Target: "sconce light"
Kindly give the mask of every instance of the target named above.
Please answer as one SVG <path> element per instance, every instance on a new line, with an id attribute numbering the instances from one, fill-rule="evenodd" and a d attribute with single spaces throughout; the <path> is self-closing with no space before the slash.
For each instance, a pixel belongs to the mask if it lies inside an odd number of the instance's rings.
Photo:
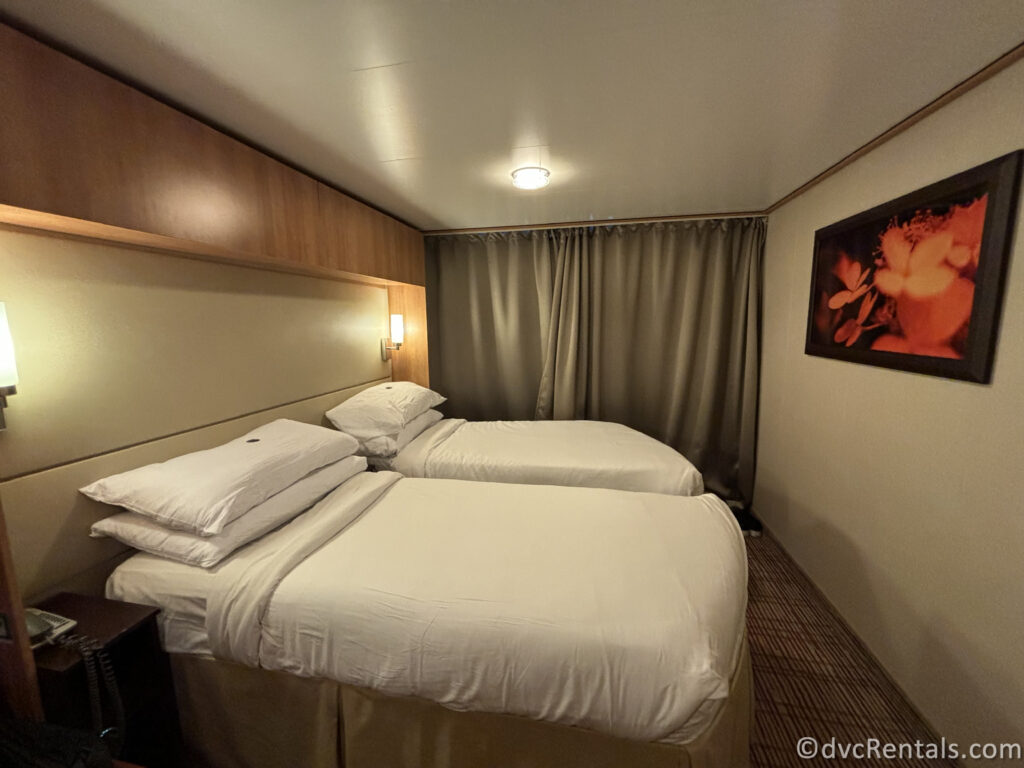
<path id="1" fill-rule="evenodd" d="M 0 431 L 6 427 L 3 411 L 7 404 L 6 397 L 17 393 L 16 387 L 18 380 L 13 344 L 10 333 L 4 304 L 0 301 Z"/>
<path id="2" fill-rule="evenodd" d="M 381 349 L 382 359 L 386 361 L 391 357 L 390 352 L 399 350 L 404 342 L 404 318 L 402 314 L 390 314 L 390 339 L 381 339 Z"/>

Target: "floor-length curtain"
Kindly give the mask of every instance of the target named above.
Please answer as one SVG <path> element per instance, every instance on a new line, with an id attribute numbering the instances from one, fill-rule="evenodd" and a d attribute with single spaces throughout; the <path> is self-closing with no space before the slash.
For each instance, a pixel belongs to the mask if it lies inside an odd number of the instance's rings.
<path id="1" fill-rule="evenodd" d="M 585 418 L 621 422 L 651 435 L 680 450 L 703 472 L 707 487 L 729 498 L 750 500 L 753 483 L 759 355 L 760 284 L 765 220 L 748 218 L 429 238 L 428 309 L 433 324 L 431 377 L 435 387 L 451 396 L 450 414 L 477 419 L 522 418 Z"/>
<path id="2" fill-rule="evenodd" d="M 432 387 L 448 397 L 448 415 L 476 420 L 534 419 L 542 362 L 542 353 L 550 327 L 552 254 L 551 240 L 543 232 L 527 232 L 428 238 L 427 283 L 430 368 Z"/>

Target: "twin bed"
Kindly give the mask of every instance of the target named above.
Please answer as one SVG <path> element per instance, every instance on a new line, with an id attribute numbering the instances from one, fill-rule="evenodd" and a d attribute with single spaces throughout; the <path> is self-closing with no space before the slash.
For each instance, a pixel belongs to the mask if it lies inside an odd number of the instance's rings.
<path id="1" fill-rule="evenodd" d="M 679 495 L 698 495 L 703 493 L 702 477 L 696 468 L 681 454 L 655 439 L 620 424 L 594 421 L 510 421 L 470 422 L 460 419 L 445 419 L 425 431 L 392 458 L 378 462 L 378 466 L 395 470 L 408 477 L 460 479 L 481 481 L 605 488 Z"/>
<path id="2" fill-rule="evenodd" d="M 522 428 L 515 421 L 475 425 L 447 419 L 427 428 L 390 459 L 396 471 L 356 472 L 308 510 L 206 568 L 151 554 L 136 554 L 117 568 L 107 582 L 108 597 L 160 607 L 163 640 L 174 661 L 186 728 L 196 762 L 214 765 L 392 766 L 563 765 L 746 766 L 751 701 L 749 661 L 745 642 L 746 560 L 742 535 L 725 503 L 702 490 L 673 456 L 663 454 L 652 468 L 645 464 L 644 443 L 617 425 L 572 421 L 582 437 L 559 438 L 557 430 Z M 219 714 L 215 732 L 204 721 L 206 707 L 243 699 L 248 703 Z M 276 737 L 288 722 L 311 738 Z M 549 446 L 538 455 L 522 453 L 532 440 Z M 603 480 L 599 463 L 621 461 Z M 437 479 L 438 472 L 470 479 Z"/>
<path id="3" fill-rule="evenodd" d="M 434 409 L 445 401 L 444 396 L 410 382 L 392 382 L 369 388 L 325 413 L 327 419 L 340 431 L 359 440 L 361 451 L 375 468 L 395 470 L 408 477 L 603 488 L 680 495 L 699 495 L 704 491 L 701 473 L 683 455 L 661 442 L 621 424 L 588 420 L 467 422 L 463 419 L 445 419 Z"/>

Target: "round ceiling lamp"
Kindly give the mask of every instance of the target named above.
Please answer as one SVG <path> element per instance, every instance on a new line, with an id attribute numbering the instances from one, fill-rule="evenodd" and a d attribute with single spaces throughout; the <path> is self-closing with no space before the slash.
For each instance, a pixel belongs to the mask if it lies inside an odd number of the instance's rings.
<path id="1" fill-rule="evenodd" d="M 513 185 L 517 188 L 527 190 L 535 190 L 547 186 L 550 180 L 550 170 L 539 166 L 525 166 L 516 169 L 511 173 Z"/>

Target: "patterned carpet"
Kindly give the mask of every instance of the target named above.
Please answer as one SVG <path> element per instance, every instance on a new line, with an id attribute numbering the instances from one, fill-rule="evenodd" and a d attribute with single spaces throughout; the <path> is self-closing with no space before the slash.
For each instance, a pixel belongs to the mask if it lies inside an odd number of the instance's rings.
<path id="1" fill-rule="evenodd" d="M 754 768 L 833 766 L 851 765 L 865 768 L 903 766 L 954 766 L 958 763 L 940 760 L 914 759 L 802 759 L 797 755 L 796 742 L 803 737 L 812 737 L 822 744 L 835 737 L 837 744 L 867 743 L 869 738 L 892 744 L 922 742 L 931 744 L 939 741 L 879 668 L 875 661 L 773 538 L 767 535 L 748 539 L 749 574 L 748 631 L 755 685 L 755 726 L 751 741 L 751 758 Z"/>

